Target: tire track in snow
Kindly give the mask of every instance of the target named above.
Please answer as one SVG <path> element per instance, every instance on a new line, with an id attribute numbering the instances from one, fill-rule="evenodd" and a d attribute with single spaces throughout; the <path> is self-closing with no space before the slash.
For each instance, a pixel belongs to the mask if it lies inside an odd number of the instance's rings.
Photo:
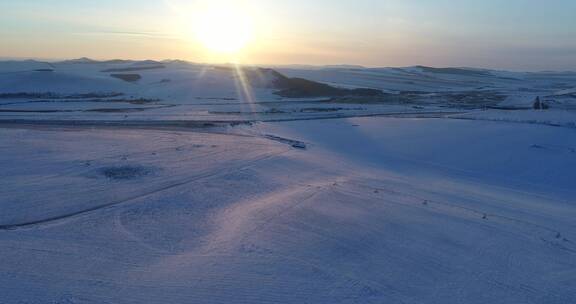
<path id="1" fill-rule="evenodd" d="M 468 290 L 467 285 L 473 286 L 477 282 L 483 282 L 502 290 L 509 290 L 514 293 L 536 295 L 544 293 L 561 301 L 565 300 L 562 296 L 536 286 L 524 285 L 516 285 L 507 281 L 505 277 L 500 277 L 501 273 L 506 273 L 505 269 L 515 269 L 523 265 L 513 265 L 516 260 L 515 256 L 521 255 L 521 253 L 515 252 L 506 252 L 499 273 L 494 273 L 493 271 L 483 272 L 469 272 L 465 267 L 461 271 L 466 273 L 467 281 L 463 291 L 459 292 L 460 296 L 457 300 L 461 303 L 465 302 L 462 296 Z M 357 187 L 372 190 L 368 192 L 364 192 L 343 187 L 343 185 L 339 185 L 338 191 L 361 198 L 370 197 L 374 197 L 380 192 L 390 195 L 394 195 L 411 198 L 416 198 L 415 203 L 396 201 L 382 200 L 383 203 L 419 209 L 429 208 L 443 214 L 450 209 L 459 209 L 465 211 L 460 215 L 465 216 L 465 213 L 473 213 L 478 221 L 483 213 L 474 209 L 431 200 L 424 200 L 416 195 L 378 187 L 361 185 L 350 181 L 349 184 Z M 501 217 L 502 221 L 496 223 L 503 224 L 504 221 L 513 221 L 513 227 L 518 228 L 523 225 L 527 226 L 531 225 L 550 232 L 554 232 L 554 229 L 530 222 L 492 214 L 487 219 L 489 222 L 490 217 Z M 536 237 L 528 232 L 521 230 L 517 232 L 508 231 L 508 233 L 515 235 L 527 235 L 543 241 L 554 248 L 563 250 L 572 254 L 576 253 L 576 250 L 568 247 L 561 244 L 557 244 L 542 237 Z M 490 250 L 486 246 L 482 246 L 480 250 L 476 253 L 478 257 L 485 257 Z M 489 226 L 487 222 L 482 225 Z M 489 248 L 496 247 L 491 244 Z M 572 243 L 567 239 L 568 244 Z M 379 192 L 373 192 L 375 189 Z M 423 204 L 424 201 L 428 203 Z"/>
<path id="2" fill-rule="evenodd" d="M 576 255 L 576 249 L 571 248 L 572 242 L 568 239 L 564 237 L 561 231 L 552 228 L 528 221 L 511 217 L 483 211 L 454 204 L 427 199 L 414 194 L 401 192 L 389 189 L 371 186 L 366 186 L 356 183 L 349 183 L 361 188 L 369 189 L 371 191 L 383 192 L 389 194 L 398 196 L 411 198 L 422 205 L 436 210 L 440 212 L 446 211 L 447 209 L 458 210 L 464 213 L 473 214 L 476 218 L 480 218 L 484 220 L 495 219 L 505 222 L 511 223 L 518 227 L 519 226 L 530 227 L 534 229 L 547 232 L 545 234 L 553 235 L 554 241 L 543 237 L 539 237 L 537 238 L 551 246 L 571 253 Z M 342 189 L 340 190 L 359 195 L 361 193 L 348 189 Z M 408 205 L 410 204 L 396 203 L 402 205 Z"/>
<path id="3" fill-rule="evenodd" d="M 276 221 L 292 211 L 312 202 L 320 195 L 329 191 L 335 191 L 335 187 L 341 179 L 303 184 L 280 192 L 272 193 L 273 202 L 268 195 L 256 201 L 247 202 L 248 206 L 242 204 L 223 211 L 224 215 L 218 220 L 234 227 L 226 228 L 226 224 L 218 225 L 220 229 L 211 233 L 213 242 L 209 242 L 191 254 L 186 256 L 186 260 L 201 257 L 239 257 L 235 255 L 226 255 L 222 252 L 230 252 L 235 248 L 243 251 L 246 245 L 250 245 L 250 240 L 263 232 Z M 390 285 L 360 277 L 350 272 L 335 270 L 329 267 L 301 258 L 272 251 L 263 253 L 250 251 L 240 258 L 256 257 L 264 261 L 269 259 L 286 261 L 303 268 L 315 269 L 316 271 L 334 279 L 334 287 L 329 290 L 328 295 L 332 295 L 340 289 L 354 289 L 358 293 L 376 293 L 394 297 L 396 303 L 406 303 L 402 298 L 400 292 Z M 275 209 L 271 204 L 279 208 L 271 214 L 263 214 L 270 209 Z M 235 223 L 228 218 L 241 219 Z M 295 200 L 289 199 L 298 196 Z"/>
<path id="4" fill-rule="evenodd" d="M 220 175 L 230 174 L 232 172 L 246 169 L 261 161 L 263 161 L 277 157 L 289 151 L 289 148 L 280 152 L 269 154 L 241 164 L 227 170 L 214 172 L 213 171 L 199 174 L 192 177 L 166 186 L 159 189 L 156 189 L 121 200 L 97 206 L 79 211 L 69 213 L 44 219 L 21 223 L 5 225 L 0 225 L 0 231 L 14 231 L 44 226 L 53 224 L 91 214 L 95 212 L 127 204 L 135 200 L 192 183 L 204 179 Z"/>

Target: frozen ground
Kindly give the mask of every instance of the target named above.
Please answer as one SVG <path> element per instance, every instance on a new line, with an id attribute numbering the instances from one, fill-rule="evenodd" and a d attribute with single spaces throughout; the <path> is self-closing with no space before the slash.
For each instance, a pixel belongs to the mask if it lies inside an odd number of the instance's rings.
<path id="1" fill-rule="evenodd" d="M 214 90 L 175 88 L 143 92 L 145 84 L 119 82 L 120 90 L 134 89 L 134 95 L 114 96 L 90 89 L 81 91 L 47 88 L 54 95 L 9 97 L 0 101 L 31 112 L 0 112 L 0 304 L 285 303 L 576 303 L 576 209 L 573 202 L 576 195 L 576 137 L 571 109 L 570 75 L 522 76 L 538 82 L 553 96 L 563 96 L 557 107 L 547 111 L 493 109 L 447 106 L 438 95 L 426 95 L 430 102 L 332 101 L 321 99 L 289 100 L 275 96 L 270 88 L 256 89 L 254 98 L 229 97 L 227 88 L 236 93 L 230 73 L 214 83 Z M 104 67 L 90 63 L 56 63 L 95 82 Z M 403 70 L 415 74 L 464 73 L 452 70 L 432 70 L 416 67 Z M 167 107 L 135 112 L 101 111 L 100 105 L 122 110 L 128 107 Z M 37 62 L 3 64 L 6 71 L 27 65 L 40 70 Z M 168 68 L 149 68 L 138 73 L 175 73 Z M 185 97 L 174 99 L 155 93 L 172 91 Z M 514 73 L 497 72 L 502 77 L 512 77 Z M 341 85 L 353 86 L 338 75 Z M 487 77 L 474 72 L 464 77 Z M 566 81 L 564 89 L 552 84 Z M 319 73 L 317 68 L 299 73 Z M 46 112 L 38 109 L 75 111 Z"/>

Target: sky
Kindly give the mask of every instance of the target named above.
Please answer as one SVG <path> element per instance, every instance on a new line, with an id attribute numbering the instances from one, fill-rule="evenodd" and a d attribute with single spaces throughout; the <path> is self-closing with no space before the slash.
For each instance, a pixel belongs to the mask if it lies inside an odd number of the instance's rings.
<path id="1" fill-rule="evenodd" d="M 340 64 L 372 66 L 463 66 L 518 70 L 576 70 L 576 0 L 278 0 L 25 0 L 0 0 L 0 58 L 28 58 L 61 59 L 84 57 L 99 59 L 182 59 L 197 62 L 216 62 L 237 61 L 248 64 L 282 65 L 287 64 L 331 65 Z M 218 32 L 226 41 L 209 41 L 213 44 L 224 43 L 238 36 L 238 23 L 249 22 L 250 35 L 242 49 L 231 54 L 218 52 L 199 36 L 216 36 L 211 29 L 199 34 L 197 21 L 203 18 L 217 23 Z M 231 22 L 228 14 L 204 14 L 207 5 L 240 17 Z"/>

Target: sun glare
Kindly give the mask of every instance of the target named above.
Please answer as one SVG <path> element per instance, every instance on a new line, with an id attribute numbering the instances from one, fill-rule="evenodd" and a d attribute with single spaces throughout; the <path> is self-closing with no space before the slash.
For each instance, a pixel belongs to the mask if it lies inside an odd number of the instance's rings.
<path id="1" fill-rule="evenodd" d="M 253 27 L 251 18 L 249 13 L 237 7 L 220 5 L 213 5 L 202 10 L 197 13 L 193 24 L 195 37 L 205 48 L 212 52 L 223 54 L 235 55 L 239 53 L 249 45 L 253 38 Z"/>

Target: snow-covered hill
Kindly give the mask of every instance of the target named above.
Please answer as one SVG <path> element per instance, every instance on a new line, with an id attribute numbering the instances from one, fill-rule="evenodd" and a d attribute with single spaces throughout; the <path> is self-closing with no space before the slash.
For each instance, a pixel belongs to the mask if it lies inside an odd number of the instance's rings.
<path id="1" fill-rule="evenodd" d="M 573 303 L 576 299 L 573 281 L 576 256 L 574 217 L 575 133 L 571 129 L 465 120 L 359 118 L 351 119 L 270 123 L 230 130 L 227 135 L 220 129 L 139 129 L 27 127 L 0 129 L 1 164 L 0 265 L 0 299 L 3 304 L 30 303 L 126 304 L 187 303 L 460 303 Z M 264 135 L 307 142 L 309 150 L 296 149 Z"/>
<path id="2" fill-rule="evenodd" d="M 125 120 L 128 114 L 131 119 L 148 120 L 245 120 L 247 115 L 264 120 L 290 119 L 297 115 L 303 118 L 313 116 L 348 116 L 438 111 L 443 112 L 488 108 L 529 109 L 537 96 L 541 96 L 551 107 L 562 109 L 576 108 L 576 97 L 570 93 L 576 82 L 576 73 L 524 73 L 465 68 L 435 68 L 419 66 L 403 68 L 367 68 L 347 66 L 335 67 L 280 67 L 270 68 L 203 65 L 180 61 L 142 61 L 120 60 L 100 61 L 81 59 L 50 63 L 31 61 L 0 63 L 0 119 Z"/>
<path id="3" fill-rule="evenodd" d="M 83 58 L 55 63 L 30 62 L 0 62 L 0 304 L 80 304 L 297 303 L 340 304 L 420 303 L 441 304 L 528 303 L 576 303 L 574 283 L 576 259 L 576 190 L 575 73 L 523 73 L 463 68 L 406 67 L 372 69 L 352 66 L 271 68 L 203 65 L 179 61 L 97 61 Z M 532 109 L 537 96 L 547 109 Z"/>

